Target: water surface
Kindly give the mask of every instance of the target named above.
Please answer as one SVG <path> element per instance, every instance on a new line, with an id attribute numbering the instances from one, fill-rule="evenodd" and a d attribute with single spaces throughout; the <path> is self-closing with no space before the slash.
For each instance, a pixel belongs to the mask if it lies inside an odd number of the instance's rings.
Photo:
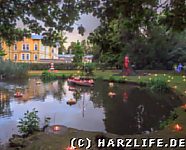
<path id="1" fill-rule="evenodd" d="M 35 84 L 41 79 L 32 78 L 26 81 L 0 82 L 0 142 L 7 142 L 13 133 L 18 133 L 17 125 L 20 118 L 22 118 L 27 110 L 31 111 L 34 108 L 40 112 L 38 114 L 41 119 L 41 127 L 43 124 L 45 117 L 51 117 L 51 125 L 56 124 L 65 125 L 65 126 L 88 131 L 93 131 L 108 132 L 122 135 L 127 134 L 133 134 L 142 133 L 146 131 L 153 131 L 159 129 L 160 122 L 166 119 L 170 112 L 174 107 L 179 106 L 181 102 L 175 94 L 156 94 L 137 86 L 133 86 L 124 84 L 116 84 L 112 87 L 109 87 L 109 82 L 97 81 L 96 82 L 94 87 L 83 87 L 75 86 L 76 91 L 70 91 L 68 83 L 64 80 L 59 80 L 48 83 Z M 25 94 L 22 98 L 14 98 L 13 94 L 19 89 Z M 77 104 L 69 106 L 67 102 L 71 98 L 77 99 Z M 108 92 L 114 92 L 117 96 L 109 96 Z"/>

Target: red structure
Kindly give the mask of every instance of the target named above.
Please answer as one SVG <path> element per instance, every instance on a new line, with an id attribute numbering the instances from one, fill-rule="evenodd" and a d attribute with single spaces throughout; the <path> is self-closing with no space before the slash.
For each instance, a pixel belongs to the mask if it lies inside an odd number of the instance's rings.
<path id="1" fill-rule="evenodd" d="M 125 75 L 129 75 L 130 71 L 129 66 L 129 58 L 130 57 L 126 56 L 124 58 L 124 65 L 123 63 L 124 71 Z"/>

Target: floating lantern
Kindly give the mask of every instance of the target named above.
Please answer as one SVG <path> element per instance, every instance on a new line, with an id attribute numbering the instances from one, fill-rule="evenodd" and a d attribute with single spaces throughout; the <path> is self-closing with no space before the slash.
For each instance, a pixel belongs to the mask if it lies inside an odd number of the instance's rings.
<path id="1" fill-rule="evenodd" d="M 60 129 L 62 128 L 58 125 L 55 125 L 54 124 L 53 129 L 54 132 L 62 130 Z"/>
<path id="2" fill-rule="evenodd" d="M 152 80 L 152 78 L 149 78 L 149 80 Z"/>
<path id="3" fill-rule="evenodd" d="M 183 92 L 186 94 L 186 91 Z"/>
<path id="4" fill-rule="evenodd" d="M 170 82 L 170 80 L 167 80 L 167 82 Z"/>
<path id="5" fill-rule="evenodd" d="M 151 74 L 152 73 L 148 73 L 149 77 Z"/>
<path id="6" fill-rule="evenodd" d="M 174 131 L 181 131 L 183 128 L 181 125 L 177 124 L 176 125 L 175 124 L 173 128 L 176 130 Z"/>
<path id="7" fill-rule="evenodd" d="M 186 110 L 186 105 L 185 103 L 183 106 L 180 107 Z"/>
<path id="8" fill-rule="evenodd" d="M 164 74 L 162 75 L 166 76 L 166 74 Z"/>
<path id="9" fill-rule="evenodd" d="M 183 79 L 184 82 L 186 82 L 186 79 Z"/>
<path id="10" fill-rule="evenodd" d="M 65 149 L 67 150 L 74 150 L 77 149 L 70 146 Z"/>
<path id="11" fill-rule="evenodd" d="M 126 102 L 127 102 L 128 98 L 128 94 L 129 93 L 125 92 L 123 94 L 123 101 Z"/>
<path id="12" fill-rule="evenodd" d="M 173 80 L 174 78 L 175 77 L 170 78 Z"/>
<path id="13" fill-rule="evenodd" d="M 171 76 L 168 76 L 168 78 L 171 78 Z"/>
<path id="14" fill-rule="evenodd" d="M 181 76 L 184 78 L 185 78 L 185 75 Z"/>
<path id="15" fill-rule="evenodd" d="M 141 79 L 140 75 L 139 77 L 138 75 L 138 79 Z"/>
<path id="16" fill-rule="evenodd" d="M 112 97 L 116 95 L 117 94 L 113 92 L 109 92 L 108 95 L 108 96 Z"/>
<path id="17" fill-rule="evenodd" d="M 78 75 L 80 72 L 81 71 L 77 71 Z"/>
<path id="18" fill-rule="evenodd" d="M 154 74 L 154 76 L 157 76 L 157 74 Z"/>
<path id="19" fill-rule="evenodd" d="M 127 77 L 123 75 L 122 77 L 124 78 Z"/>
<path id="20" fill-rule="evenodd" d="M 109 84 L 109 87 L 113 87 L 114 85 L 113 81 L 112 83 L 111 81 Z"/>
<path id="21" fill-rule="evenodd" d="M 177 86 L 172 87 L 175 89 L 177 89 Z"/>

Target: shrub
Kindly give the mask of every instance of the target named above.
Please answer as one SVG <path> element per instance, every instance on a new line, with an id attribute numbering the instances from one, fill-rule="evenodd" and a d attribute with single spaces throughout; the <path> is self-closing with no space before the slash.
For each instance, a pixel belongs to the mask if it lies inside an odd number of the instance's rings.
<path id="1" fill-rule="evenodd" d="M 150 89 L 157 92 L 167 92 L 169 89 L 169 87 L 166 81 L 162 79 L 158 78 L 154 79 L 152 79 L 152 80 L 148 82 L 150 83 L 147 84 Z"/>
<path id="2" fill-rule="evenodd" d="M 46 71 L 42 72 L 42 73 L 41 77 L 43 81 L 49 81 L 57 79 L 57 76 L 53 73 Z"/>
<path id="3" fill-rule="evenodd" d="M 33 111 L 30 112 L 28 111 L 25 113 L 23 118 L 18 122 L 19 124 L 18 123 L 19 132 L 26 136 L 30 134 L 33 134 L 34 131 L 39 131 L 39 122 L 40 120 L 37 114 L 38 112 L 38 110 L 37 112 L 34 108 Z"/>
<path id="4" fill-rule="evenodd" d="M 20 64 L 11 62 L 12 61 L 0 61 L 0 75 L 5 77 L 6 79 L 21 78 L 27 77 L 29 68 L 28 65 L 29 64 L 24 63 Z"/>
<path id="5" fill-rule="evenodd" d="M 94 63 L 86 63 L 84 66 L 84 68 L 86 75 L 93 75 L 93 72 L 96 68 L 96 64 Z"/>
<path id="6" fill-rule="evenodd" d="M 168 117 L 169 118 L 160 123 L 160 129 L 164 129 L 167 125 L 171 124 L 178 116 L 176 113 L 177 112 L 172 111 L 170 114 L 170 116 Z"/>

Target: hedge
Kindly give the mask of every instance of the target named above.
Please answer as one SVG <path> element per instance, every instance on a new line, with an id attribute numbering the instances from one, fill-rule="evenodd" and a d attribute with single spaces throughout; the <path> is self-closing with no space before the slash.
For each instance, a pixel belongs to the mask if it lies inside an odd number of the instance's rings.
<path id="1" fill-rule="evenodd" d="M 29 66 L 29 70 L 46 70 L 50 69 L 50 63 L 30 63 Z M 70 64 L 58 63 L 54 63 L 54 69 L 59 70 L 76 70 L 77 68 L 75 64 Z"/>

